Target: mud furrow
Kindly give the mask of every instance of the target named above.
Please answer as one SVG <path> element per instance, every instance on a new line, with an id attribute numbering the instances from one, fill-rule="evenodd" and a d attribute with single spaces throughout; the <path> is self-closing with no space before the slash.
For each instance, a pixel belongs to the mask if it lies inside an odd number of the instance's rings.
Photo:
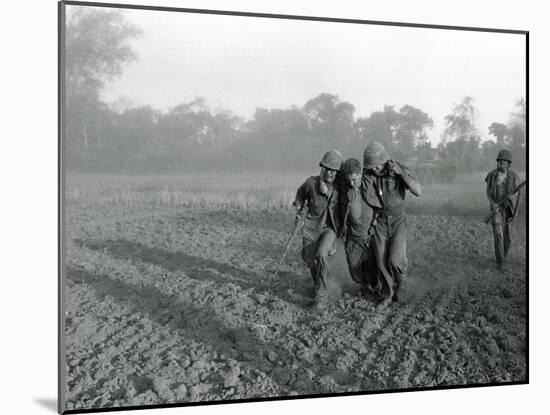
<path id="1" fill-rule="evenodd" d="M 68 220 L 67 309 L 67 389 L 71 408 L 82 408 L 338 392 L 520 380 L 525 376 L 525 264 L 518 255 L 525 248 L 519 244 L 504 275 L 492 270 L 488 229 L 474 220 L 445 217 L 411 217 L 409 242 L 411 296 L 383 311 L 361 296 L 347 273 L 342 249 L 331 260 L 335 299 L 321 312 L 310 307 L 312 281 L 299 257 L 300 239 L 293 241 L 290 254 L 280 270 L 280 283 L 272 285 L 273 266 L 284 246 L 288 232 L 285 213 L 273 214 L 163 209 L 153 213 L 133 209 L 99 213 L 73 209 Z"/>

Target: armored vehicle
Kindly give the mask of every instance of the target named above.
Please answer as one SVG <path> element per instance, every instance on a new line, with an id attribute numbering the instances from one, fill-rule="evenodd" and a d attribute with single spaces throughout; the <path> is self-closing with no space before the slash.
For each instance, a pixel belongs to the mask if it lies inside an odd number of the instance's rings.
<path id="1" fill-rule="evenodd" d="M 437 149 L 423 149 L 422 151 L 418 151 L 416 155 L 410 158 L 404 163 L 418 180 L 423 184 L 439 183 L 448 184 L 452 183 L 456 176 L 456 166 L 448 161 L 440 155 Z"/>

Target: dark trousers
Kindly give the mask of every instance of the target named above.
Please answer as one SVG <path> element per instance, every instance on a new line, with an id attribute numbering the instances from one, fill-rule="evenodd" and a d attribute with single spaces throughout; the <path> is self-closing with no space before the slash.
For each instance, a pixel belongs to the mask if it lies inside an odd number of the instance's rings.
<path id="1" fill-rule="evenodd" d="M 350 275 L 354 281 L 364 287 L 369 286 L 376 287 L 377 283 L 377 272 L 376 261 L 373 249 L 371 245 L 369 245 L 369 241 L 361 241 L 354 238 L 347 238 L 345 245 L 346 258 Z"/>
<path id="2" fill-rule="evenodd" d="M 375 255 L 379 276 L 383 285 L 382 290 L 382 294 L 388 297 L 392 297 L 395 291 L 399 289 L 405 275 L 408 264 L 406 253 L 407 223 L 405 214 L 397 216 L 378 216 L 375 232 L 373 236 L 373 248 Z"/>
<path id="3" fill-rule="evenodd" d="M 495 256 L 496 258 L 497 264 L 502 264 L 509 251 L 511 244 L 511 224 L 507 223 L 510 218 L 510 214 L 506 209 L 496 214 L 493 219 L 492 226 L 494 241 Z"/>
<path id="4" fill-rule="evenodd" d="M 328 253 L 332 248 L 336 239 L 336 233 L 331 228 L 327 227 L 320 234 L 318 238 L 314 240 L 303 237 L 303 247 L 301 253 L 302 258 L 307 265 L 313 278 L 316 295 L 323 295 L 326 288 L 326 282 L 328 278 Z"/>

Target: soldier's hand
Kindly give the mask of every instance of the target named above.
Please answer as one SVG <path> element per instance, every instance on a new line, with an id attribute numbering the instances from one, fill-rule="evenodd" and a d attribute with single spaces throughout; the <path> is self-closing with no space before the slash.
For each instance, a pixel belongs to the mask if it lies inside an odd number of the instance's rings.
<path id="1" fill-rule="evenodd" d="M 499 205 L 496 203 L 492 203 L 491 206 L 491 210 L 495 210 L 494 211 L 499 209 Z"/>
<path id="2" fill-rule="evenodd" d="M 403 170 L 401 168 L 398 163 L 397 163 L 393 160 L 388 160 L 387 162 L 387 166 L 389 171 L 392 172 L 397 175 L 401 175 L 403 174 Z"/>
<path id="3" fill-rule="evenodd" d="M 297 208 L 295 215 L 295 222 L 294 220 L 295 226 L 301 219 L 301 208 Z"/>

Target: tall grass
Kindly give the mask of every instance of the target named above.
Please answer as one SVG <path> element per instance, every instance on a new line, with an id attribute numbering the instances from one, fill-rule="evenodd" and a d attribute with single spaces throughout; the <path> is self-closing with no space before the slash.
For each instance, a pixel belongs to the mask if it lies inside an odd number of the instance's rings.
<path id="1" fill-rule="evenodd" d="M 177 175 L 146 175 L 142 176 L 124 175 L 102 175 L 68 174 L 66 182 L 66 203 L 70 206 L 127 207 L 138 208 L 185 207 L 205 209 L 221 209 L 268 210 L 272 211 L 287 210 L 294 199 L 296 188 L 313 173 L 279 172 L 265 173 L 243 173 L 217 174 L 197 173 Z M 434 184 L 423 186 L 423 195 L 419 198 L 409 195 L 408 212 L 412 214 L 434 214 L 480 216 L 488 212 L 488 204 L 485 194 L 484 173 L 473 173 L 466 175 L 459 175 L 452 185 Z M 525 202 L 525 193 L 523 192 L 519 213 L 523 213 Z"/>
<path id="2" fill-rule="evenodd" d="M 295 189 L 309 175 L 294 173 L 246 173 L 216 174 L 194 173 L 193 174 L 132 176 L 128 175 L 99 175 L 69 174 L 66 181 L 66 200 L 68 205 L 116 206 L 133 207 L 189 207 L 218 209 L 222 208 L 237 208 L 247 210 L 272 210 L 287 209 L 294 199 Z"/>

